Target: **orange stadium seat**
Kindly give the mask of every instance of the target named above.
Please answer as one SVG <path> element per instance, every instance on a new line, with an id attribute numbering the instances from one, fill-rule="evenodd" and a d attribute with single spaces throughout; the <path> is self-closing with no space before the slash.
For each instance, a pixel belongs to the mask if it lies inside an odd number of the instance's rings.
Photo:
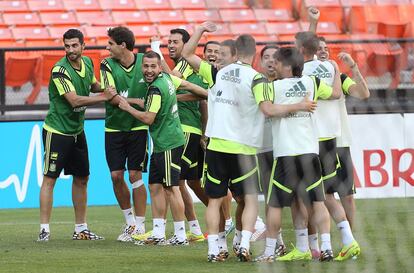
<path id="1" fill-rule="evenodd" d="M 98 0 L 71 0 L 69 1 L 64 1 L 64 5 L 66 10 L 75 10 L 80 11 L 78 10 L 85 11 L 96 11 L 101 10 Z"/>
<path id="2" fill-rule="evenodd" d="M 17 39 L 27 39 L 27 38 L 40 40 L 41 39 L 46 39 L 51 38 L 47 29 L 43 27 L 16 27 L 11 29 L 14 38 Z"/>
<path id="3" fill-rule="evenodd" d="M 61 58 L 65 56 L 65 53 L 62 51 L 51 51 L 47 52 L 42 52 L 42 64 L 41 69 L 42 73 L 41 84 L 43 86 L 47 86 L 49 83 L 52 68 Z"/>
<path id="4" fill-rule="evenodd" d="M 376 33 L 376 27 L 378 22 L 396 23 L 400 22 L 399 19 L 400 18 L 399 13 L 398 6 L 388 5 L 370 5 L 368 6 L 357 6 L 351 7 L 350 15 L 349 20 L 349 29 L 351 33 Z"/>
<path id="5" fill-rule="evenodd" d="M 136 11 L 137 9 L 136 4 L 134 0 L 99 0 L 100 6 L 103 10 L 118 10 Z"/>
<path id="6" fill-rule="evenodd" d="M 23 26 L 38 26 L 42 25 L 39 15 L 36 13 L 4 13 L 3 15 L 4 23 L 8 25 Z"/>
<path id="7" fill-rule="evenodd" d="M 405 23 L 387 23 L 379 22 L 377 26 L 377 30 L 378 34 L 384 35 L 385 37 L 390 38 L 402 38 L 408 36 L 409 31 L 410 27 L 410 23 L 409 22 Z"/>
<path id="8" fill-rule="evenodd" d="M 373 5 L 377 3 L 376 2 L 375 0 L 341 0 L 342 6 L 346 7 L 357 6 Z"/>
<path id="9" fill-rule="evenodd" d="M 341 31 L 335 22 L 319 22 L 317 28 L 317 34 L 340 34 L 341 32 Z M 310 25 L 309 22 L 301 22 L 301 28 L 304 30 L 308 30 Z"/>
<path id="10" fill-rule="evenodd" d="M 255 16 L 258 21 L 275 22 L 283 22 L 294 21 L 294 18 L 292 17 L 292 13 L 290 10 L 284 9 L 254 9 Z"/>
<path id="11" fill-rule="evenodd" d="M 209 10 L 185 10 L 183 11 L 185 19 L 189 22 L 191 23 L 195 22 L 199 23 L 207 21 L 220 22 L 222 21 L 220 16 L 217 10 L 213 9 Z"/>
<path id="12" fill-rule="evenodd" d="M 221 9 L 243 9 L 248 8 L 248 7 L 244 1 L 242 0 L 207 0 L 206 3 L 208 8 Z"/>
<path id="13" fill-rule="evenodd" d="M 224 36 L 233 35 L 230 29 L 228 24 L 227 23 L 223 23 L 221 24 L 217 24 L 217 30 L 214 32 L 206 34 L 209 36 L 211 35 L 218 36 L 226 35 Z"/>
<path id="14" fill-rule="evenodd" d="M 253 11 L 250 9 L 225 9 L 223 10 L 219 10 L 220 15 L 223 21 L 228 22 L 255 22 L 257 21 Z"/>
<path id="15" fill-rule="evenodd" d="M 267 35 L 266 29 L 264 23 L 231 23 L 229 24 L 230 30 L 234 35 L 247 34 L 254 35 L 252 36 L 259 35 Z"/>
<path id="16" fill-rule="evenodd" d="M 40 15 L 41 22 L 45 25 L 67 25 L 65 26 L 74 25 L 79 25 L 79 24 L 75 15 L 73 12 L 41 12 Z"/>
<path id="17" fill-rule="evenodd" d="M 149 38 L 153 36 L 158 35 L 158 31 L 155 25 L 131 25 L 129 26 L 128 26 L 133 33 L 134 33 L 136 41 L 134 42 L 137 44 L 149 44 Z"/>
<path id="18" fill-rule="evenodd" d="M 294 35 L 298 32 L 302 31 L 300 24 L 297 22 L 293 22 L 289 23 L 270 23 L 266 24 L 267 33 L 271 35 Z"/>
<path id="19" fill-rule="evenodd" d="M 48 1 L 38 0 L 31 0 L 27 1 L 28 6 L 31 11 L 38 11 L 42 12 L 46 11 L 50 12 L 53 11 L 64 11 L 65 9 L 63 4 L 63 0 L 52 0 Z"/>
<path id="20" fill-rule="evenodd" d="M 113 11 L 112 14 L 113 22 L 116 24 L 148 24 L 149 20 L 147 13 L 144 11 Z"/>
<path id="21" fill-rule="evenodd" d="M 49 27 L 48 28 L 50 37 L 54 39 L 58 39 L 62 41 L 63 37 L 63 34 L 70 28 L 74 28 L 78 29 L 84 33 L 85 34 L 84 30 L 81 27 L 77 26 L 70 26 L 72 27 L 66 26 L 51 26 Z M 85 41 L 87 38 L 88 37 L 85 37 Z"/>
<path id="22" fill-rule="evenodd" d="M 82 24 L 86 24 L 92 26 L 100 26 L 104 25 L 105 26 L 114 24 L 114 22 L 110 13 L 111 12 L 105 11 L 82 11 L 76 13 L 77 18 L 79 23 Z"/>
<path id="23" fill-rule="evenodd" d="M 170 30 L 177 28 L 179 28 L 184 29 L 188 31 L 190 35 L 194 32 L 194 28 L 193 25 L 189 24 L 185 24 L 181 25 L 171 24 L 173 25 L 160 25 L 156 28 L 158 28 L 159 35 L 162 37 L 169 36 L 170 34 Z"/>
<path id="24" fill-rule="evenodd" d="M 401 22 L 409 22 L 410 26 L 407 36 L 410 37 L 414 37 L 414 15 L 413 17 L 414 11 L 414 5 L 398 5 L 398 11 L 399 17 Z"/>
<path id="25" fill-rule="evenodd" d="M 411 4 L 410 0 L 376 0 L 376 4 L 379 5 L 402 5 Z"/>
<path id="26" fill-rule="evenodd" d="M 292 0 L 283 1 L 279 0 L 272 0 L 271 2 L 273 10 L 274 9 L 286 9 L 290 11 L 293 11 L 294 7 L 293 2 Z"/>
<path id="27" fill-rule="evenodd" d="M 154 23 L 176 23 L 180 24 L 181 23 L 185 23 L 186 21 L 182 12 L 183 11 L 177 10 L 162 10 L 160 11 L 148 11 L 148 15 L 151 22 Z"/>
<path id="28" fill-rule="evenodd" d="M 169 0 L 135 0 L 136 5 L 138 9 L 151 10 L 170 10 L 171 8 L 171 6 Z"/>
<path id="29" fill-rule="evenodd" d="M 63 46 L 62 41 L 61 39 L 45 38 L 47 39 L 26 39 L 24 44 L 25 44 L 26 47 L 52 47 Z"/>
<path id="30" fill-rule="evenodd" d="M 205 4 L 204 0 L 170 0 L 170 3 L 173 9 L 191 9 L 202 10 L 206 8 L 206 4 Z M 206 0 L 208 1 L 210 0 Z"/>
<path id="31" fill-rule="evenodd" d="M 112 26 L 85 26 L 84 29 L 85 30 L 84 34 L 89 37 L 100 38 L 107 38 L 107 30 Z"/>
<path id="32" fill-rule="evenodd" d="M 0 28 L 0 40 L 14 40 L 14 38 L 10 29 L 8 28 Z"/>
<path id="33" fill-rule="evenodd" d="M 27 1 L 19 0 L 21 1 L 14 0 L 16 1 L 0 1 L 0 11 L 5 12 L 28 12 L 29 10 L 27 3 Z"/>

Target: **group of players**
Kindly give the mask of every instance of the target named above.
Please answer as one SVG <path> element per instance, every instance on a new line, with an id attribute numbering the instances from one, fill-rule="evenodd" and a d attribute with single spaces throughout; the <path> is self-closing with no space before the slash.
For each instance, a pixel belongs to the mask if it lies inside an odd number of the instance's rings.
<path id="1" fill-rule="evenodd" d="M 48 241 L 51 237 L 49 224 L 53 200 L 53 188 L 62 170 L 73 176 L 72 193 L 75 215 L 74 240 L 102 240 L 102 237 L 90 231 L 86 223 L 86 191 L 89 174 L 88 151 L 83 126 L 86 106 L 105 102 L 105 152 L 116 198 L 125 218 L 126 224 L 117 240 L 126 242 L 132 241 L 139 245 L 187 245 L 192 241 L 204 241 L 203 236 L 186 183 L 207 207 L 205 215 L 207 225 L 208 262 L 225 261 L 229 255 L 226 237 L 231 230 L 232 223 L 229 208 L 232 197 L 237 203 L 233 250 L 240 261 L 251 261 L 250 242 L 258 237 L 254 230 L 264 230 L 258 226 L 258 194 L 263 193 L 266 201 L 265 251 L 253 260 L 263 262 L 319 259 L 326 262 L 334 259 L 330 236 L 330 215 L 334 219 L 340 231 L 343 246 L 335 260 L 344 260 L 356 257 L 360 254 L 360 248 L 352 233 L 355 209 L 353 198 L 355 192 L 352 175 L 352 162 L 349 149 L 351 139 L 344 97 L 349 95 L 364 99 L 370 96 L 367 85 L 360 73 L 357 65 L 349 54 L 341 53 L 339 57 L 352 71 L 353 78 L 341 74 L 336 63 L 330 59 L 325 40 L 315 34 L 319 13 L 317 9 L 309 8 L 310 31 L 297 33 L 295 47 L 265 46 L 260 53 L 263 74 L 251 68 L 257 51 L 255 40 L 249 35 L 240 35 L 237 39 L 221 42 L 209 41 L 204 48 L 204 60 L 195 54 L 196 49 L 204 33 L 216 31 L 215 24 L 207 22 L 197 26 L 192 36 L 182 29 L 172 29 L 168 41 L 168 54 L 175 63 L 173 70 L 166 63 L 160 50 L 160 41 L 155 36 L 151 42 L 151 50 L 144 53 L 133 54 L 134 35 L 127 27 L 115 27 L 108 30 L 108 49 L 111 55 L 100 63 L 101 83 L 95 79 L 91 59 L 82 55 L 85 46 L 82 33 L 75 29 L 68 30 L 63 37 L 66 54 L 52 69 L 49 87 L 50 107 L 43 126 L 43 138 L 45 150 L 44 178 L 40 194 L 40 230 L 38 241 Z M 281 213 L 283 207 L 291 207 L 297 245 L 288 254 L 281 233 Z M 146 191 L 141 172 L 146 171 L 148 158 L 147 145 L 148 131 L 153 142 L 149 174 L 153 230 L 145 232 Z M 168 205 L 174 221 L 174 235 L 167 240 L 165 230 Z M 123 177 L 126 168 L 132 188 L 132 195 Z M 102 92 L 101 96 L 89 96 L 89 92 Z M 339 194 L 341 203 L 334 198 L 335 191 Z M 185 218 L 189 225 L 189 232 L 185 227 Z"/>

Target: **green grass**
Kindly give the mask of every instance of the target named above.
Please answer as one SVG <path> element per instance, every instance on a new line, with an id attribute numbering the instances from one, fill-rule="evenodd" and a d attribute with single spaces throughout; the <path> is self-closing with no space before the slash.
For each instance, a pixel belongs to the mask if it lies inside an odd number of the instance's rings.
<path id="1" fill-rule="evenodd" d="M 317 262 L 275 263 L 268 265 L 249 263 L 239 263 L 233 256 L 225 263 L 210 264 L 206 262 L 207 243 L 198 243 L 185 247 L 171 247 L 137 246 L 130 244 L 117 242 L 116 238 L 120 231 L 123 221 L 121 211 L 116 207 L 89 207 L 88 212 L 88 225 L 96 233 L 105 236 L 106 240 L 96 242 L 71 240 L 73 229 L 73 210 L 69 208 L 54 208 L 51 222 L 52 240 L 47 243 L 35 243 L 38 230 L 38 209 L 0 210 L 0 272 L 158 272 L 323 272 L 414 272 L 414 198 L 402 199 L 357 200 L 357 220 L 354 234 L 363 249 L 360 259 L 339 263 L 335 262 L 322 264 Z M 294 235 L 288 210 L 286 208 L 283 226 L 285 243 L 294 242 Z M 340 246 L 339 234 L 332 224 L 332 235 L 334 251 L 338 253 Z M 196 206 L 200 221 L 204 227 L 204 208 L 200 205 Z M 256 256 L 262 250 L 263 242 L 253 244 L 253 252 Z M 168 219 L 168 232 L 172 232 L 172 220 Z M 151 228 L 150 216 L 147 216 L 147 228 Z M 231 247 L 231 237 L 227 242 Z"/>

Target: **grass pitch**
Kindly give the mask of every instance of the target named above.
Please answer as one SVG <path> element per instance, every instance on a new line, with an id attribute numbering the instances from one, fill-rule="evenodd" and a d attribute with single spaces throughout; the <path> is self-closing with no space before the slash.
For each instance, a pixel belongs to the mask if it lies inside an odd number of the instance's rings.
<path id="1" fill-rule="evenodd" d="M 238 263 L 232 254 L 227 262 L 212 264 L 206 262 L 207 250 L 207 242 L 191 244 L 187 247 L 175 247 L 137 246 L 127 243 L 120 243 L 116 241 L 123 223 L 123 217 L 118 207 L 89 207 L 88 212 L 88 225 L 91 230 L 105 237 L 106 241 L 72 241 L 73 225 L 73 208 L 54 208 L 51 223 L 51 241 L 46 243 L 35 243 L 39 229 L 38 218 L 38 209 L 0 210 L 0 272 L 155 272 L 249 272 L 342 272 L 414 272 L 414 198 L 402 199 L 357 200 L 357 219 L 354 234 L 361 246 L 362 254 L 358 259 L 341 263 L 335 262 L 322 264 L 318 262 L 304 262 L 284 263 L 276 262 L 272 264 Z M 283 233 L 285 244 L 295 241 L 288 208 L 284 213 Z M 332 241 L 335 254 L 340 250 L 340 236 L 332 222 Z M 197 203 L 196 209 L 204 231 L 204 207 Z M 263 242 L 256 242 L 252 248 L 254 257 L 263 250 Z M 167 225 L 167 233 L 173 232 L 171 217 Z M 149 230 L 152 224 L 149 214 L 146 224 Z M 228 244 L 231 249 L 232 234 L 228 239 Z"/>

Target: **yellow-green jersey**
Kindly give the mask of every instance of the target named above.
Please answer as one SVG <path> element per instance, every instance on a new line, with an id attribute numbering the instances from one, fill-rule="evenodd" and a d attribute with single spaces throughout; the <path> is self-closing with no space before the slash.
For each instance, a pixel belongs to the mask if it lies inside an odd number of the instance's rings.
<path id="1" fill-rule="evenodd" d="M 82 55 L 81 60 L 81 66 L 80 70 L 74 69 L 71 65 L 68 59 L 64 57 L 56 63 L 52 70 L 49 82 L 49 96 L 50 106 L 43 127 L 48 131 L 59 134 L 68 135 L 76 135 L 82 132 L 84 127 L 84 117 L 86 106 L 75 107 L 74 109 L 64 96 L 66 93 L 73 92 L 80 96 L 89 96 L 90 92 L 90 88 L 92 84 L 96 83 L 96 79 L 94 75 L 93 64 L 90 58 Z"/>

